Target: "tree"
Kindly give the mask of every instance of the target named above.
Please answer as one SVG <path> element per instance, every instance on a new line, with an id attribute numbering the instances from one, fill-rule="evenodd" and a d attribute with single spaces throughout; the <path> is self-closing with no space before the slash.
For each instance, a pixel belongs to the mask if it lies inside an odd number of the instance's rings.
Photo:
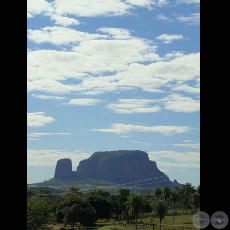
<path id="1" fill-rule="evenodd" d="M 195 193 L 196 189 L 192 186 L 192 184 L 187 182 L 186 184 L 182 185 L 181 192 L 184 202 L 184 204 L 187 209 L 189 209 L 189 205 L 191 197 L 192 194 Z"/>
<path id="2" fill-rule="evenodd" d="M 46 229 L 47 226 L 49 222 L 50 214 L 50 208 L 49 206 L 43 199 L 39 198 L 29 198 L 27 202 L 27 230 L 29 230 L 42 229 L 40 230 Z"/>
<path id="3" fill-rule="evenodd" d="M 158 200 L 156 203 L 155 207 L 154 208 L 154 212 L 156 213 L 160 220 L 160 230 L 161 230 L 161 223 L 163 218 L 165 217 L 167 209 L 166 206 L 165 202 L 162 200 Z"/>
<path id="4" fill-rule="evenodd" d="M 92 195 L 87 196 L 87 201 L 89 202 L 90 206 L 94 208 L 96 210 L 96 214 L 98 219 L 102 219 L 106 218 L 108 221 L 110 217 L 110 205 L 106 198 L 103 197 L 99 195 L 90 194 Z"/>
<path id="5" fill-rule="evenodd" d="M 70 206 L 66 206 L 62 208 L 62 211 L 64 218 L 63 217 L 64 224 L 69 223 L 74 227 L 75 223 L 79 222 L 81 225 L 88 226 L 94 226 L 97 219 L 96 211 L 95 210 L 86 199 L 82 198 L 81 200 L 78 200 L 78 202 Z"/>
<path id="6" fill-rule="evenodd" d="M 157 185 L 154 190 L 154 194 L 156 198 L 157 197 L 159 200 L 161 198 L 162 192 L 161 188 Z"/>
<path id="7" fill-rule="evenodd" d="M 132 193 L 134 194 L 130 194 L 128 197 L 126 204 L 130 213 L 134 215 L 136 227 L 136 230 L 137 230 L 137 223 L 138 215 L 142 209 L 143 205 L 143 197 L 139 194 L 138 194 Z"/>
<path id="8" fill-rule="evenodd" d="M 198 194 L 200 194 L 200 184 L 199 186 L 198 184 L 197 189 Z"/>
<path id="9" fill-rule="evenodd" d="M 80 222 L 79 214 L 81 210 L 80 211 L 80 207 L 79 204 L 73 204 L 73 205 L 69 207 L 67 206 L 63 208 L 64 220 L 65 225 L 66 223 L 70 223 L 72 228 L 73 227 L 75 226 L 75 223 Z"/>
<path id="10" fill-rule="evenodd" d="M 82 200 L 81 206 L 80 217 L 80 224 L 86 226 L 94 226 L 96 221 L 97 221 L 97 217 L 95 209 L 92 207 L 90 205 L 87 200 Z"/>
<path id="11" fill-rule="evenodd" d="M 121 188 L 119 191 L 118 197 L 119 199 L 119 216 L 121 220 L 121 213 L 126 209 L 125 202 L 126 202 L 128 197 L 130 194 L 130 189 L 125 188 Z"/>
<path id="12" fill-rule="evenodd" d="M 168 208 L 168 203 L 171 191 L 169 187 L 165 186 L 162 188 L 162 197 L 165 202 L 166 206 L 167 210 Z"/>
<path id="13" fill-rule="evenodd" d="M 101 196 L 107 199 L 110 195 L 109 191 L 108 191 L 104 189 L 91 189 L 93 190 L 89 190 L 87 193 L 87 195 L 96 195 Z"/>
<path id="14" fill-rule="evenodd" d="M 118 195 L 115 195 L 113 194 L 109 196 L 107 200 L 108 200 L 110 207 L 110 212 L 112 216 L 114 214 L 115 215 L 117 220 L 119 219 L 119 199 Z"/>
<path id="15" fill-rule="evenodd" d="M 197 191 L 191 195 L 190 204 L 192 207 L 195 214 L 196 210 L 200 208 L 200 195 Z"/>
<path id="16" fill-rule="evenodd" d="M 172 190 L 171 188 L 170 196 L 169 197 L 169 201 L 173 211 L 173 222 L 174 220 L 175 206 L 176 204 L 179 200 L 179 188 L 175 186 Z"/>
<path id="17" fill-rule="evenodd" d="M 66 207 L 70 207 L 75 204 L 79 204 L 79 206 L 82 202 L 83 197 L 81 193 L 80 194 L 79 189 L 76 189 L 72 187 L 68 192 L 63 195 L 61 200 L 58 204 L 56 208 L 56 221 L 60 223 L 61 222 L 63 222 L 65 213 L 64 208 Z"/>

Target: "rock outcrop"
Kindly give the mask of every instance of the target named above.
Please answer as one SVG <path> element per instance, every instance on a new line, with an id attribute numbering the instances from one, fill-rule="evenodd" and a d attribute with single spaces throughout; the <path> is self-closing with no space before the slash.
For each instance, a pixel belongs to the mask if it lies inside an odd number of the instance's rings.
<path id="1" fill-rule="evenodd" d="M 72 171 L 72 161 L 70 159 L 66 158 L 58 160 L 56 165 L 54 178 L 57 178 L 63 180 L 69 180 L 76 179 L 76 173 Z"/>
<path id="2" fill-rule="evenodd" d="M 114 151 L 96 152 L 91 156 L 87 159 L 80 161 L 76 171 L 74 173 L 72 170 L 72 163 L 70 159 L 60 159 L 57 163 L 56 169 L 54 178 L 58 178 L 64 180 L 80 180 L 88 178 L 97 179 L 101 179 L 122 184 L 137 185 L 142 185 L 146 187 L 149 187 L 154 185 L 167 186 L 171 187 L 176 185 L 179 186 L 176 180 L 174 182 L 170 181 L 167 175 L 166 175 L 158 169 L 155 161 L 150 161 L 148 155 L 146 152 L 138 150 L 117 150 L 119 151 Z"/>

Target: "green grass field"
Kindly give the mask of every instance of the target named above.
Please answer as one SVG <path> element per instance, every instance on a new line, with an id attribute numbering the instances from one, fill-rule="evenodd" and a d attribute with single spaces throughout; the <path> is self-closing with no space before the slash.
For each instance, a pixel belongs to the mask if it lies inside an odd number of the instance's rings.
<path id="1" fill-rule="evenodd" d="M 173 222 L 173 217 L 171 216 L 166 216 L 162 221 L 162 230 L 195 230 L 199 229 L 195 227 L 192 222 L 193 215 L 181 215 L 179 216 L 175 216 Z M 105 230 L 120 230 L 125 229 L 130 230 L 134 230 L 136 229 L 135 224 L 135 220 L 132 221 L 132 223 L 128 223 L 127 220 L 120 221 L 112 220 L 108 222 L 107 222 L 103 220 L 96 222 L 97 227 L 93 228 L 88 228 L 86 229 L 88 230 L 92 229 Z M 137 228 L 141 230 L 160 230 L 160 225 L 159 218 L 145 217 L 143 218 L 138 218 L 138 226 Z M 53 226 L 52 230 L 53 229 L 58 229 L 63 226 L 60 225 L 58 226 Z M 82 227 L 81 226 L 80 230 L 84 230 L 87 228 Z M 70 228 L 70 226 L 66 226 L 66 230 Z"/>

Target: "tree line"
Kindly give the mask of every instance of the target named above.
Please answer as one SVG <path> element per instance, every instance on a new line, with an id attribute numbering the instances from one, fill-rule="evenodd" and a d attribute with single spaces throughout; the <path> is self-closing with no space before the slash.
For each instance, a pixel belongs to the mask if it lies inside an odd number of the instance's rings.
<path id="1" fill-rule="evenodd" d="M 68 191 L 61 195 L 48 190 L 36 188 L 37 189 L 27 188 L 27 230 L 47 229 L 48 224 L 53 224 L 62 223 L 64 226 L 69 225 L 73 226 L 79 225 L 87 227 L 94 226 L 99 219 L 103 219 L 108 222 L 110 219 L 123 220 L 127 220 L 128 223 L 135 223 L 137 229 L 137 221 L 140 213 L 152 213 L 152 215 L 159 218 L 161 224 L 162 219 L 165 217 L 170 209 L 173 221 L 178 209 L 188 211 L 192 214 L 196 212 L 200 209 L 200 186 L 194 187 L 190 183 L 186 183 L 180 188 L 176 186 L 172 188 L 166 187 L 168 186 L 162 187 L 157 186 L 153 189 L 145 189 L 140 193 L 131 192 L 129 188 L 120 188 L 118 194 L 110 194 L 110 192 L 104 189 L 94 189 L 90 190 L 86 193 L 82 193 L 79 188 L 72 187 Z"/>

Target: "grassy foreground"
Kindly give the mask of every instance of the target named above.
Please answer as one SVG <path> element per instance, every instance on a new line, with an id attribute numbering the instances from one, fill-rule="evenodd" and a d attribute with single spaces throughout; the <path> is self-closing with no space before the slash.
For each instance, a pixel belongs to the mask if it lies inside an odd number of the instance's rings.
<path id="1" fill-rule="evenodd" d="M 193 215 L 181 215 L 179 216 L 175 216 L 173 222 L 173 217 L 171 216 L 166 216 L 162 221 L 162 230 L 195 230 L 199 229 L 195 227 L 192 222 Z M 127 220 L 119 221 L 114 220 L 106 221 L 102 220 L 96 222 L 96 227 L 92 228 L 88 228 L 86 229 L 88 230 L 92 229 L 105 230 L 121 230 L 119 229 L 135 230 L 135 220 L 132 221 L 132 223 L 128 223 Z M 137 228 L 141 230 L 160 230 L 160 225 L 159 218 L 146 217 L 144 218 L 138 218 L 138 226 Z M 63 225 L 52 226 L 51 230 L 52 229 L 60 230 L 58 229 L 61 227 L 63 227 Z M 65 230 L 69 230 L 71 226 L 66 226 Z M 82 227 L 79 228 L 83 230 L 87 228 Z"/>

